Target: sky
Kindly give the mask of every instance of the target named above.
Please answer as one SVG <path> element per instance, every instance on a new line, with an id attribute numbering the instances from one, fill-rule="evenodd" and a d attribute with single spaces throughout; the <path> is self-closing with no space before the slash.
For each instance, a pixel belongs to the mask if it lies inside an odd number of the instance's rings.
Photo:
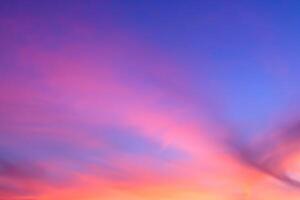
<path id="1" fill-rule="evenodd" d="M 228 0 L 204 1 L 200 0 L 170 1 L 159 0 L 147 1 L 48 0 L 1 0 L 0 8 L 0 200 L 147 200 L 235 200 L 248 199 L 265 200 L 300 199 L 300 132 L 299 111 L 300 89 L 299 83 L 300 23 L 300 2 L 291 0 L 241 1 Z"/>

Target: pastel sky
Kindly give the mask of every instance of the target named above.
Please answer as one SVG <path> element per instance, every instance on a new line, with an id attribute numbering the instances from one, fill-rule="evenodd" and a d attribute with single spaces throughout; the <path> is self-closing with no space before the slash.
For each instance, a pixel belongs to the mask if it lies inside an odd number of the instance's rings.
<path id="1" fill-rule="evenodd" d="M 300 2 L 287 0 L 245 1 L 226 0 L 206 1 L 166 1 L 161 0 L 143 1 L 53 0 L 49 1 L 27 0 L 1 0 L 0 8 L 0 200 L 201 200 L 231 200 L 244 199 L 267 200 L 300 199 L 300 123 L 299 118 L 300 82 Z"/>

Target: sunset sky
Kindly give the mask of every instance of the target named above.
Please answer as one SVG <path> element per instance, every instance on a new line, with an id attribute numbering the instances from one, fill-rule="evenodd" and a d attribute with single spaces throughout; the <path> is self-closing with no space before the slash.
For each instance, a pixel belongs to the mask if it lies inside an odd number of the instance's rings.
<path id="1" fill-rule="evenodd" d="M 287 200 L 300 200 L 300 192 L 300 2 L 289 0 L 242 1 L 228 0 L 205 1 L 201 0 L 150 0 L 146 1 L 128 0 L 118 1 L 80 0 L 0 0 L 0 200 Z"/>

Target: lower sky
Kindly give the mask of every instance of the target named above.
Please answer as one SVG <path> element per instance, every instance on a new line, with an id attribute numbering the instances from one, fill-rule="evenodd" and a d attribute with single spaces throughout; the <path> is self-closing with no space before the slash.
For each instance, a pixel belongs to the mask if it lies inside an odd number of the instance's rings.
<path id="1" fill-rule="evenodd" d="M 262 1 L 237 1 L 233 0 L 199 1 L 134 1 L 59 0 L 46 1 L 1 0 L 0 5 L 0 200 L 187 200 L 233 200 L 237 199 L 280 200 L 286 199 L 295 200 L 300 198 L 300 128 L 298 103 L 300 99 L 300 57 L 300 2 L 284 0 Z"/>

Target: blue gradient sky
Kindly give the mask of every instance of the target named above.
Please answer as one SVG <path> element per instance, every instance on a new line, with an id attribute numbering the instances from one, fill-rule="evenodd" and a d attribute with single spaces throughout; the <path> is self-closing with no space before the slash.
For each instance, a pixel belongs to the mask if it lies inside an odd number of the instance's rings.
<path id="1" fill-rule="evenodd" d="M 300 3 L 296 1 L 142 1 L 97 1 L 88 0 L 42 1 L 2 0 L 0 6 L 0 196 L 9 199 L 25 198 L 37 200 L 70 199 L 116 199 L 133 200 L 168 199 L 173 200 L 192 199 L 233 199 L 239 194 L 253 195 L 251 199 L 284 199 L 288 193 L 291 199 L 299 199 L 299 190 L 279 186 L 276 181 L 282 182 L 289 186 L 298 185 L 289 174 L 297 174 L 300 170 L 298 121 L 300 92 L 299 76 L 300 30 Z"/>

